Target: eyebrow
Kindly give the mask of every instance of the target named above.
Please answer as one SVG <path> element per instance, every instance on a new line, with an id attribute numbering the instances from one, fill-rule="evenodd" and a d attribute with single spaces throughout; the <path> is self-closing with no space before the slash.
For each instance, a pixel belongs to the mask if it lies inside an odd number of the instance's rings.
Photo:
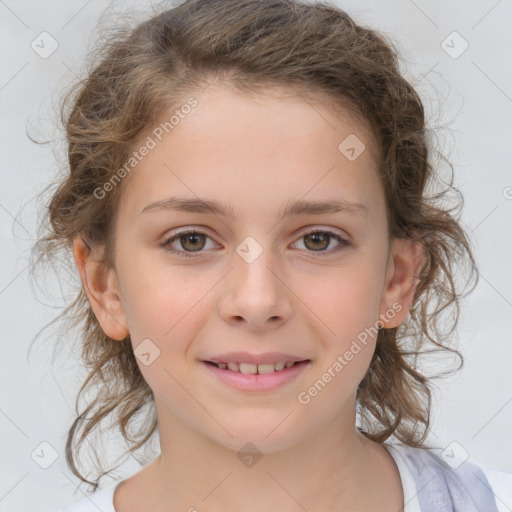
<path id="1" fill-rule="evenodd" d="M 235 217 L 235 213 L 233 209 L 230 205 L 224 205 L 214 200 L 191 198 L 169 197 L 152 203 L 148 205 L 141 211 L 140 215 L 151 211 L 172 210 L 181 212 L 214 214 L 226 217 Z M 282 217 L 292 216 L 325 214 L 341 212 L 345 212 L 349 214 L 365 217 L 369 216 L 369 210 L 364 204 L 342 200 L 313 201 L 299 200 L 286 204 Z"/>

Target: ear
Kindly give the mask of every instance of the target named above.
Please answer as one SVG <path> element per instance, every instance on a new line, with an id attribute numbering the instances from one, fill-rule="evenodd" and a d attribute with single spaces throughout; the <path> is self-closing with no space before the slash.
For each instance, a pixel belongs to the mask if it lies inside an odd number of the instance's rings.
<path id="1" fill-rule="evenodd" d="M 384 289 L 380 309 L 379 323 L 385 328 L 391 328 L 398 327 L 406 317 L 411 307 L 416 289 L 419 282 L 418 276 L 425 261 L 424 249 L 422 243 L 400 238 L 392 238 Z"/>
<path id="2" fill-rule="evenodd" d="M 95 315 L 103 330 L 111 339 L 121 340 L 127 337 L 129 333 L 122 303 L 120 299 L 119 287 L 114 269 L 109 267 L 102 261 L 103 249 L 91 248 L 85 243 L 82 237 L 78 235 L 73 242 L 73 256 L 79 272 L 83 286 Z"/>

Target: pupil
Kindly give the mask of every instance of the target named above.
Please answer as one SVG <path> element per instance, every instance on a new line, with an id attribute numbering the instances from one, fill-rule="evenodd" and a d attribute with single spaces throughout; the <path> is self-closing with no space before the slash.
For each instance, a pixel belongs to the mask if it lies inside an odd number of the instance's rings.
<path id="1" fill-rule="evenodd" d="M 320 249 L 324 249 L 329 246 L 328 241 L 329 235 L 326 233 L 313 233 L 315 234 L 310 234 L 305 236 L 305 240 L 309 241 L 314 240 L 312 241 L 317 242 L 319 238 L 323 238 L 323 242 L 321 245 Z"/>
<path id="2" fill-rule="evenodd" d="M 187 234 L 189 235 L 184 235 L 184 236 L 186 243 L 182 246 L 186 249 L 194 249 L 193 244 L 194 246 L 194 241 L 192 241 L 192 247 L 187 247 L 189 241 L 195 239 L 195 242 L 197 242 L 197 239 L 203 235 L 197 234 Z M 201 247 L 198 248 L 196 247 L 197 250 L 201 250 L 204 246 L 204 242 Z"/>

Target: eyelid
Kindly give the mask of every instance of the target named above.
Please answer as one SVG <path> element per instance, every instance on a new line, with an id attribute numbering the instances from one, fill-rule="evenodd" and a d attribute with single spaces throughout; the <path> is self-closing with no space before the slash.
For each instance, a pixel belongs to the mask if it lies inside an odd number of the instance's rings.
<path id="1" fill-rule="evenodd" d="M 344 239 L 348 239 L 348 234 L 339 228 L 332 227 L 323 225 L 310 225 L 302 228 L 298 231 L 298 235 L 308 234 L 316 231 L 332 233 Z"/>

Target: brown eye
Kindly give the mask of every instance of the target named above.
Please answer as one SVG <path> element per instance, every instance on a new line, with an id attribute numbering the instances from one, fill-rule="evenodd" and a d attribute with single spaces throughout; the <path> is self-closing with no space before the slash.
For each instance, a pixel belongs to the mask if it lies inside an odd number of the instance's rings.
<path id="1" fill-rule="evenodd" d="M 329 245 L 330 240 L 333 236 L 327 233 L 316 232 L 317 233 L 306 234 L 303 239 L 307 242 L 304 244 L 313 250 L 322 250 L 326 249 Z"/>
<path id="2" fill-rule="evenodd" d="M 166 250 L 174 254 L 185 257 L 192 257 L 203 253 L 208 240 L 214 241 L 209 236 L 202 232 L 194 230 L 187 230 L 176 234 L 161 244 Z M 300 240 L 304 240 L 305 250 L 310 253 L 319 253 L 318 256 L 327 256 L 337 252 L 352 244 L 336 233 L 328 230 L 321 230 L 317 229 L 302 236 Z M 334 248 L 328 249 L 334 239 L 338 244 Z"/>
<path id="3" fill-rule="evenodd" d="M 329 230 L 323 230 L 317 229 L 313 231 L 305 234 L 301 238 L 304 242 L 305 249 L 310 253 L 320 253 L 319 256 L 327 256 L 337 252 L 352 244 L 336 233 Z M 337 242 L 337 246 L 331 249 L 327 249 L 333 240 Z"/>
<path id="4" fill-rule="evenodd" d="M 205 243 L 204 239 L 204 235 L 197 233 L 181 235 L 178 238 L 181 242 L 182 247 L 187 250 L 195 252 L 204 248 Z M 202 239 L 202 244 L 201 242 Z"/>
<path id="5" fill-rule="evenodd" d="M 174 235 L 161 244 L 163 247 L 170 252 L 181 256 L 188 257 L 194 256 L 194 253 L 202 253 L 206 244 L 206 240 L 211 238 L 204 233 L 194 230 L 190 230 L 186 231 L 183 231 Z"/>

